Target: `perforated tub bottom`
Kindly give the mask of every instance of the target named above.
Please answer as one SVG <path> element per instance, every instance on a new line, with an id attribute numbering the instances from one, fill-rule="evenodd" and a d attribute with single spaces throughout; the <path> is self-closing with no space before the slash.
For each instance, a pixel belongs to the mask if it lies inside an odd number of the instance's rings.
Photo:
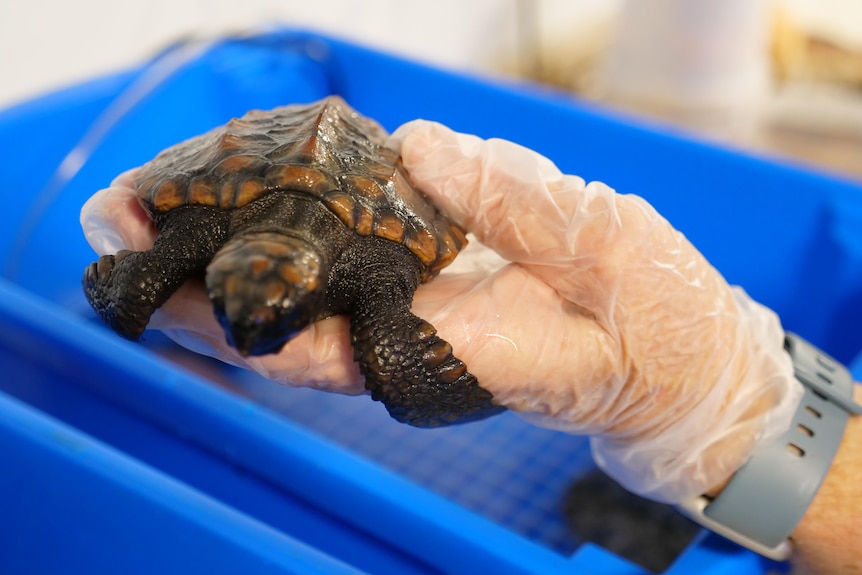
<path id="1" fill-rule="evenodd" d="M 383 405 L 364 397 L 338 396 L 305 389 L 289 389 L 249 376 L 243 376 L 240 383 L 243 392 L 267 407 L 369 459 L 523 536 L 564 554 L 569 554 L 581 544 L 573 536 L 564 516 L 566 492 L 574 481 L 595 469 L 586 439 L 532 426 L 510 412 L 483 421 L 439 429 L 419 429 L 397 423 L 389 417 Z"/>

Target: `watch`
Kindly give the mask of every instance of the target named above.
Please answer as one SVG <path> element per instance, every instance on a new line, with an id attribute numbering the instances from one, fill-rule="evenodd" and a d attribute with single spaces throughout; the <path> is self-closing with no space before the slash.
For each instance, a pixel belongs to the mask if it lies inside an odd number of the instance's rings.
<path id="1" fill-rule="evenodd" d="M 853 401 L 854 380 L 847 368 L 798 336 L 788 333 L 785 338 L 785 348 L 792 359 L 796 378 L 803 384 L 804 394 L 788 430 L 778 439 L 757 449 L 748 461 L 732 477 L 718 496 L 712 499 L 703 495 L 677 505 L 678 510 L 700 525 L 724 537 L 771 559 L 786 560 L 792 551 L 790 536 L 803 517 L 827 473 L 840 444 L 849 416 L 862 414 L 862 408 Z"/>

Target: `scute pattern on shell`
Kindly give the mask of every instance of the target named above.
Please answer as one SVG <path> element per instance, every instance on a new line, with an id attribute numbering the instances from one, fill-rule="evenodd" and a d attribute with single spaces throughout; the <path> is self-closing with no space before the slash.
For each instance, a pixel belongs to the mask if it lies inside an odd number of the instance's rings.
<path id="1" fill-rule="evenodd" d="M 136 179 L 139 200 L 151 215 L 163 213 L 184 205 L 206 205 L 228 210 L 240 207 L 270 193 L 305 193 L 320 199 L 345 225 L 361 235 L 373 235 L 401 243 L 413 252 L 424 265 L 423 281 L 430 279 L 451 262 L 467 242 L 463 232 L 438 212 L 422 193 L 412 186 L 396 152 L 385 146 L 387 133 L 379 124 L 355 111 L 338 96 L 331 96 L 314 104 L 285 106 L 269 111 L 253 111 L 221 127 L 165 150 L 142 168 Z"/>

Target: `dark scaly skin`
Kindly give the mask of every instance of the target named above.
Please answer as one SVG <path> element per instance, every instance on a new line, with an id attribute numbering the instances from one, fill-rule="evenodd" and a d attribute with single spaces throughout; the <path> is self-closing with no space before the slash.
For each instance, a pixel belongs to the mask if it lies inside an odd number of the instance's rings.
<path id="1" fill-rule="evenodd" d="M 209 207 L 187 206 L 157 218 L 156 223 L 160 230 L 153 249 L 143 252 L 122 251 L 115 255 L 106 255 L 86 268 L 82 282 L 87 299 L 99 316 L 117 333 L 129 339 L 136 340 L 142 335 L 153 313 L 188 279 L 202 275 L 212 258 L 228 237 L 230 213 Z"/>
<path id="2" fill-rule="evenodd" d="M 465 364 L 453 355 L 451 346 L 436 334 L 436 330 L 428 323 L 409 312 L 413 296 L 420 282 L 420 270 L 415 264 L 415 256 L 401 245 L 375 237 L 363 238 L 357 237 L 331 269 L 327 299 L 332 310 L 351 314 L 351 339 L 354 355 L 373 398 L 384 403 L 390 415 L 398 421 L 420 427 L 433 427 L 482 419 L 502 411 L 501 407 L 495 405 L 489 392 L 479 386 L 477 379 L 467 371 Z M 367 277 L 374 277 L 376 281 L 368 282 Z"/>
<path id="3" fill-rule="evenodd" d="M 95 311 L 116 331 L 129 339 L 139 339 L 151 316 L 187 279 L 204 276 L 216 315 L 225 330 L 228 342 L 244 355 L 273 354 L 310 323 L 334 314 L 350 314 L 353 352 L 373 398 L 383 402 L 394 419 L 416 426 L 430 427 L 484 418 L 502 411 L 430 325 L 409 311 L 417 286 L 437 274 L 466 243 L 463 233 L 413 189 L 395 154 L 381 145 L 386 133 L 335 98 L 310 106 L 279 109 L 271 114 L 258 112 L 162 153 L 142 170 L 137 180 L 139 196 L 161 233 L 150 251 L 105 256 L 84 271 L 84 292 Z"/>

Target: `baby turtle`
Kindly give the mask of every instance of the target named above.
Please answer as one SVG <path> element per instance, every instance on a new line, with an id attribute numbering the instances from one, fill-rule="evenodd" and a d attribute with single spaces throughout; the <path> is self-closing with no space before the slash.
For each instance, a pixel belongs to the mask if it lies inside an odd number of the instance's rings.
<path id="1" fill-rule="evenodd" d="M 224 126 L 165 150 L 142 168 L 136 178 L 137 196 L 160 232 L 152 250 L 103 256 L 84 271 L 83 284 L 87 299 L 102 319 L 121 336 L 138 340 L 155 310 L 189 278 L 204 276 L 213 308 L 230 344 L 245 356 L 274 353 L 310 323 L 335 314 L 350 314 L 353 352 L 373 399 L 383 402 L 394 419 L 416 426 L 430 427 L 484 418 L 501 410 L 430 324 L 409 312 L 415 290 L 449 264 L 466 243 L 465 235 L 412 186 L 396 152 L 385 146 L 387 134 L 377 123 L 357 113 L 340 98 L 332 96 L 315 103 L 252 112 Z"/>

